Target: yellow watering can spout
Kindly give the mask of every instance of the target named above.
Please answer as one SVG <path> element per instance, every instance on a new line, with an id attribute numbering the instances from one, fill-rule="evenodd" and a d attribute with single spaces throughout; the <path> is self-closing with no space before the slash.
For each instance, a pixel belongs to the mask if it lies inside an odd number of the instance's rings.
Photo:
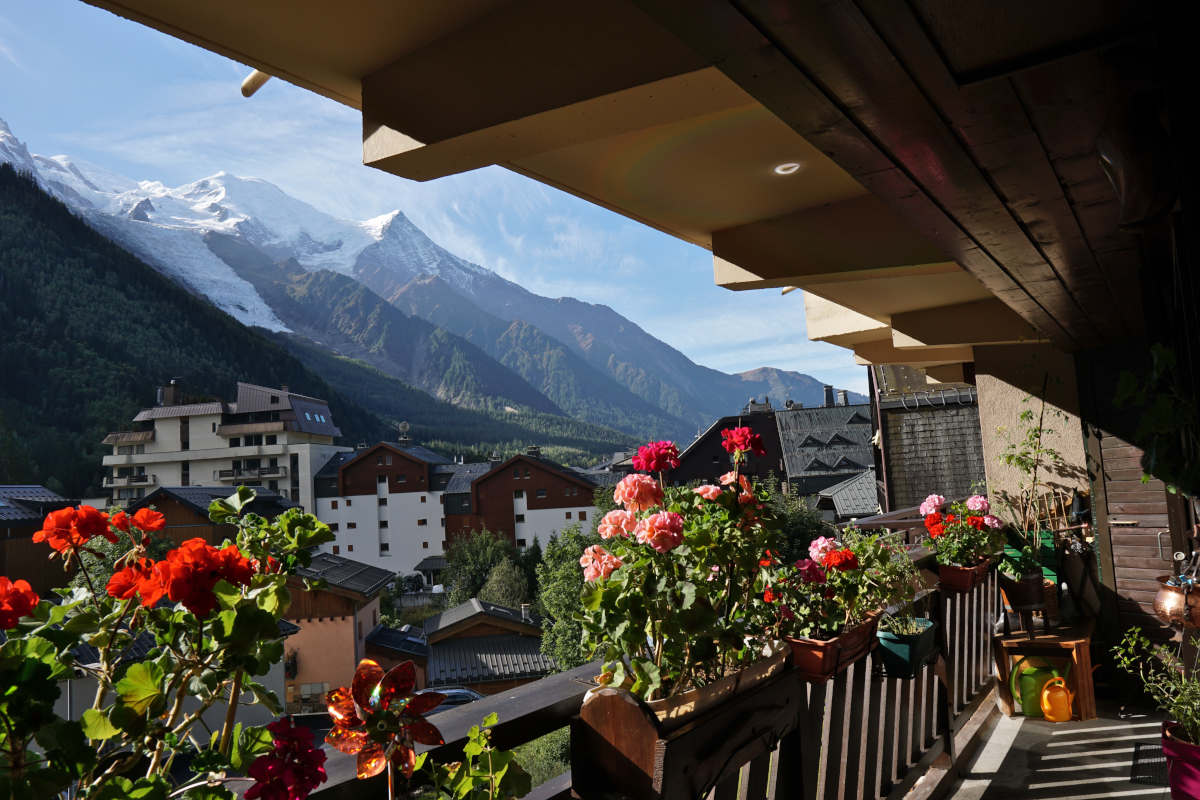
<path id="1" fill-rule="evenodd" d="M 1072 720 L 1072 706 L 1075 694 L 1067 688 L 1064 678 L 1055 676 L 1044 685 L 1041 695 L 1041 707 L 1046 720 L 1054 722 L 1066 722 Z"/>

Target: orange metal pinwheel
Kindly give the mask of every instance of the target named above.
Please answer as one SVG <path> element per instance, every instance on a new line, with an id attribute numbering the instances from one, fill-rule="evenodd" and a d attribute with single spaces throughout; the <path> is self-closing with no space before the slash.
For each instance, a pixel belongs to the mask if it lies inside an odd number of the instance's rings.
<path id="1" fill-rule="evenodd" d="M 407 779 L 412 775 L 415 759 L 414 743 L 441 745 L 445 741 L 437 728 L 421 716 L 442 703 L 444 695 L 432 692 L 413 694 L 416 674 L 413 662 L 405 661 L 387 672 L 374 660 L 364 658 L 358 665 L 351 686 L 334 689 L 327 694 L 328 710 L 334 724 L 325 741 L 341 752 L 357 756 L 357 778 L 366 778 L 378 775 L 390 761 Z"/>

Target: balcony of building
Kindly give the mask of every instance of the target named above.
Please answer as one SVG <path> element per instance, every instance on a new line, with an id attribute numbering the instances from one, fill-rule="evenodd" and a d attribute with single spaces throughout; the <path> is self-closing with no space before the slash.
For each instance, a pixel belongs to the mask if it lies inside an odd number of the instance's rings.
<path id="1" fill-rule="evenodd" d="M 114 488 L 135 487 L 143 487 L 155 485 L 158 483 L 157 475 L 152 473 L 140 473 L 135 475 L 121 476 L 108 476 L 103 479 L 103 488 L 110 489 Z"/>
<path id="2" fill-rule="evenodd" d="M 229 424 L 219 424 L 216 429 L 216 435 L 223 437 L 239 437 L 247 435 L 279 433 L 289 429 L 285 421 L 271 421 Z"/>
<path id="3" fill-rule="evenodd" d="M 260 467 L 245 467 L 214 470 L 212 479 L 224 482 L 230 482 L 242 480 L 255 480 L 265 478 L 275 479 L 287 477 L 289 469 L 285 466 L 262 466 Z"/>

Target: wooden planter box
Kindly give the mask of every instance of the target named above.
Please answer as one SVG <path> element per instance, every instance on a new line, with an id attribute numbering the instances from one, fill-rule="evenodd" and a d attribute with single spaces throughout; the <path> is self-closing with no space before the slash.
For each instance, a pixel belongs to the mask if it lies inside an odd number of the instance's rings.
<path id="1" fill-rule="evenodd" d="M 945 593 L 954 594 L 968 592 L 984 579 L 991 565 L 989 560 L 975 566 L 969 567 L 954 565 L 938 565 L 939 588 Z"/>
<path id="2" fill-rule="evenodd" d="M 747 761 L 773 749 L 781 737 L 795 727 L 800 714 L 803 695 L 795 671 L 790 669 L 754 685 L 672 727 L 665 725 L 648 705 L 623 690 L 608 688 L 593 691 L 571 724 L 572 786 L 580 798 L 597 798 L 621 795 L 637 800 L 696 800 Z"/>

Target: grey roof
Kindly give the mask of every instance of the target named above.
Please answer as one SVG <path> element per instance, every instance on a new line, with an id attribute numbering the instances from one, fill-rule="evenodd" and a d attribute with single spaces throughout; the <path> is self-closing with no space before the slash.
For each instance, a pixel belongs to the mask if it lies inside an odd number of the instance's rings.
<path id="1" fill-rule="evenodd" d="M 439 555 L 432 555 L 424 558 L 414 567 L 414 571 L 439 571 L 445 569 L 447 564 L 447 560 L 445 556 Z"/>
<path id="2" fill-rule="evenodd" d="M 314 475 L 314 479 L 327 478 L 336 478 L 342 465 L 353 459 L 357 453 L 353 451 L 335 453 Z"/>
<path id="3" fill-rule="evenodd" d="M 394 572 L 328 553 L 313 554 L 311 566 L 299 568 L 296 574 L 309 579 L 322 579 L 331 587 L 359 593 L 369 598 L 374 596 L 396 577 Z"/>
<path id="4" fill-rule="evenodd" d="M 0 520 L 12 522 L 21 521 L 40 522 L 50 510 L 67 505 L 71 502 L 54 492 L 39 485 L 0 485 Z"/>
<path id="5" fill-rule="evenodd" d="M 330 409 L 324 401 L 315 400 L 295 395 L 287 395 L 290 405 L 295 414 L 295 422 L 298 429 L 302 432 L 317 435 L 336 437 L 341 435 L 340 429 L 333 423 Z"/>
<path id="6" fill-rule="evenodd" d="M 540 637 L 512 635 L 493 635 L 480 637 L 466 637 L 449 639 L 432 644 L 426 670 L 428 686 L 433 687 L 525 678 L 536 678 L 557 671 L 557 666 L 553 659 L 540 652 Z"/>
<path id="7" fill-rule="evenodd" d="M 597 486 L 614 486 L 624 475 L 613 470 L 592 468 L 593 469 L 585 469 L 571 468 L 571 471 L 585 480 L 592 483 Z"/>
<path id="8" fill-rule="evenodd" d="M 155 646 L 155 638 L 153 634 L 142 632 L 134 638 L 130 644 L 117 660 L 121 662 L 130 663 L 143 660 Z M 79 644 L 72 648 L 72 652 L 78 662 L 84 664 L 93 664 L 99 661 L 99 650 L 91 645 L 87 644 Z M 285 638 L 299 632 L 301 628 L 297 625 L 281 618 L 276 624 L 281 638 Z M 171 607 L 175 605 L 164 599 L 159 606 Z"/>
<path id="9" fill-rule="evenodd" d="M 225 403 L 218 401 L 211 402 L 164 406 L 157 406 L 141 410 L 135 417 L 133 421 L 138 422 L 164 418 L 221 414 L 226 411 Z"/>
<path id="10" fill-rule="evenodd" d="M 469 493 L 474 480 L 488 473 L 494 465 L 486 463 L 450 464 L 440 464 L 435 467 L 435 473 L 449 472 L 453 475 L 443 491 L 449 493 Z"/>
<path id="11" fill-rule="evenodd" d="M 154 505 L 157 499 L 165 495 L 172 497 L 188 506 L 198 513 L 207 518 L 209 506 L 214 500 L 227 498 L 237 491 L 228 487 L 215 487 L 187 486 L 185 487 L 160 487 L 144 497 L 131 504 L 131 510 Z M 296 503 L 274 491 L 260 487 L 254 487 L 256 498 L 247 506 L 247 510 L 268 518 L 272 518 L 291 508 L 298 507 Z"/>
<path id="12" fill-rule="evenodd" d="M 775 417 L 788 478 L 792 480 L 814 476 L 824 476 L 838 473 L 853 474 L 872 467 L 874 463 L 871 440 L 873 435 L 869 405 L 858 405 L 799 408 L 776 410 Z"/>
<path id="13" fill-rule="evenodd" d="M 880 509 L 874 469 L 870 469 L 841 482 L 820 491 L 818 496 L 831 500 L 838 517 L 861 517 L 879 513 Z"/>
<path id="14" fill-rule="evenodd" d="M 421 630 L 408 625 L 397 628 L 389 627 L 381 623 L 374 628 L 366 637 L 366 643 L 404 654 L 422 657 L 427 657 L 429 653 L 429 647 Z"/>
<path id="15" fill-rule="evenodd" d="M 506 607 L 473 598 L 466 602 L 425 619 L 423 623 L 424 632 L 428 635 L 462 622 L 474 616 L 481 614 L 513 622 L 523 623 L 540 628 L 540 618 L 536 615 L 531 615 L 529 620 L 523 620 L 520 610 Z"/>
<path id="16" fill-rule="evenodd" d="M 450 464 L 449 459 L 421 445 L 407 445 L 405 446 L 397 445 L 397 449 L 413 457 L 431 464 Z"/>

